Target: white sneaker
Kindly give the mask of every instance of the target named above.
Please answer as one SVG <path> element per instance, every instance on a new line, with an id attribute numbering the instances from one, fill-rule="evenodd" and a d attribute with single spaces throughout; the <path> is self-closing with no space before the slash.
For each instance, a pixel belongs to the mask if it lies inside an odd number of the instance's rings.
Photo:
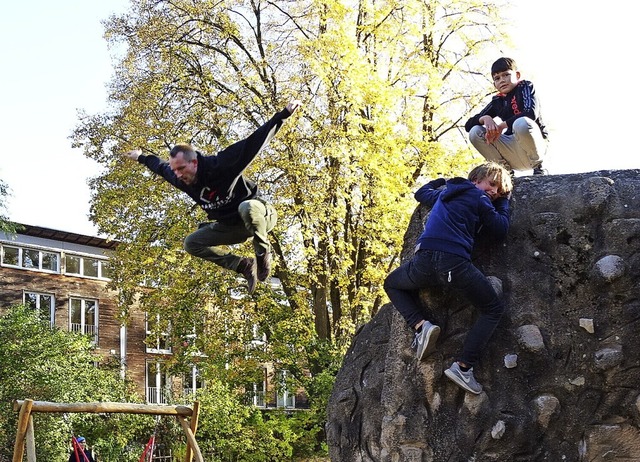
<path id="1" fill-rule="evenodd" d="M 416 348 L 416 356 L 419 361 L 434 352 L 437 339 L 440 333 L 440 327 L 432 324 L 428 321 L 425 321 L 421 327 L 420 331 L 415 333 L 415 337 L 411 347 Z"/>
<path id="2" fill-rule="evenodd" d="M 445 375 L 456 384 L 465 390 L 475 394 L 479 394 L 482 392 L 483 388 L 476 380 L 473 374 L 473 368 L 471 368 L 465 372 L 461 370 L 457 362 L 454 362 L 450 368 L 445 371 Z"/>

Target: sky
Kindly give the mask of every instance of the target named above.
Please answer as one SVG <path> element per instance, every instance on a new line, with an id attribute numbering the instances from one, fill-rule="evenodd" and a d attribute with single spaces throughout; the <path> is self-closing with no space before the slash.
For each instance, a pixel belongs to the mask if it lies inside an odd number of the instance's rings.
<path id="1" fill-rule="evenodd" d="M 80 150 L 72 149 L 69 137 L 78 121 L 77 111 L 81 109 L 91 114 L 103 111 L 108 107 L 106 85 L 112 77 L 113 57 L 103 37 L 102 21 L 110 15 L 128 11 L 128 0 L 89 1 L 85 0 L 24 0 L 4 3 L 0 20 L 0 56 L 3 70 L 0 74 L 0 130 L 5 146 L 0 155 L 0 177 L 10 188 L 6 214 L 11 221 L 93 236 L 98 235 L 96 227 L 88 220 L 90 192 L 86 179 L 99 174 L 99 165 L 83 156 Z M 541 101 L 544 120 L 550 132 L 548 159 L 544 163 L 550 174 L 578 173 L 605 170 L 640 168 L 639 150 L 631 136 L 635 131 L 640 95 L 635 89 L 635 48 L 640 42 L 640 28 L 627 0 L 596 1 L 592 0 L 511 0 L 512 45 L 500 46 L 500 54 L 517 59 L 523 78 L 533 81 Z"/>
<path id="2" fill-rule="evenodd" d="M 98 231 L 88 220 L 90 192 L 87 182 L 88 177 L 95 176 L 101 171 L 95 162 L 84 157 L 80 150 L 71 149 L 70 136 L 78 121 L 77 110 L 83 109 L 92 114 L 106 109 L 107 92 L 106 85 L 112 75 L 111 55 L 103 37 L 104 29 L 100 21 L 115 13 L 126 12 L 128 0 L 26 0 L 3 2 L 0 18 L 0 59 L 2 67 L 0 74 L 0 131 L 5 147 L 0 152 L 0 179 L 8 185 L 11 193 L 5 215 L 15 222 L 94 236 Z"/>

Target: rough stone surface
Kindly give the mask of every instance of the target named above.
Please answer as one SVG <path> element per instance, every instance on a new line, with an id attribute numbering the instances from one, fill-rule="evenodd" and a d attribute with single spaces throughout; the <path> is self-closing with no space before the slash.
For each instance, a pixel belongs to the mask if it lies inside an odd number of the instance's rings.
<path id="1" fill-rule="evenodd" d="M 504 244 L 478 244 L 473 261 L 488 275 L 493 275 L 508 309 L 474 374 L 485 390 L 479 396 L 465 393 L 442 374 L 455 358 L 476 315 L 472 307 L 455 293 L 421 293 L 427 317 L 442 328 L 436 352 L 418 364 L 411 349 L 412 333 L 392 305 L 386 305 L 358 332 L 339 372 L 328 405 L 327 436 L 332 462 L 427 462 L 640 461 L 640 291 L 640 170 L 623 170 L 567 175 L 518 177 L 512 201 L 512 226 Z M 418 206 L 408 227 L 401 259 L 408 259 L 429 211 Z M 517 354 L 516 367 L 505 367 L 505 357 Z M 589 330 L 581 320 L 592 320 Z"/>

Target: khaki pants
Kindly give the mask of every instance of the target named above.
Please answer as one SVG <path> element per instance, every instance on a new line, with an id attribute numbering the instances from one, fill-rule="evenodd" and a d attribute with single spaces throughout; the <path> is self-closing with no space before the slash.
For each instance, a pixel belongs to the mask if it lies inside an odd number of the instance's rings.
<path id="1" fill-rule="evenodd" d="M 271 248 L 268 239 L 268 233 L 275 227 L 277 220 L 277 213 L 273 207 L 261 199 L 251 199 L 241 203 L 237 209 L 243 221 L 236 224 L 230 224 L 215 222 L 203 224 L 194 232 L 186 237 L 183 248 L 190 254 L 212 262 L 227 269 L 236 270 L 242 257 L 232 254 L 228 249 L 221 247 L 241 243 L 253 237 L 253 244 L 256 255 L 262 255 Z"/>
<path id="2" fill-rule="evenodd" d="M 527 170 L 536 167 L 544 160 L 547 148 L 547 142 L 543 137 L 539 126 L 532 120 L 527 117 L 520 117 L 513 123 L 513 135 L 501 135 L 494 143 L 490 144 L 485 141 L 486 128 L 481 125 L 474 126 L 469 133 L 470 142 L 487 160 L 503 164 L 506 162 L 512 170 Z"/>

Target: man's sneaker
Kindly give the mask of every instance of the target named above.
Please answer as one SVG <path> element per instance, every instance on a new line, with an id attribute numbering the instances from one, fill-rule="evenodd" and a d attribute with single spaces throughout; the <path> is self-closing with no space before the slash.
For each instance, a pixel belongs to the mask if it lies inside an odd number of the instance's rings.
<path id="1" fill-rule="evenodd" d="M 256 256 L 257 264 L 257 276 L 259 281 L 265 281 L 269 274 L 271 267 L 271 253 L 267 250 L 264 254 Z"/>
<path id="2" fill-rule="evenodd" d="M 476 380 L 473 374 L 473 368 L 471 368 L 465 372 L 461 370 L 458 363 L 454 362 L 450 368 L 444 371 L 447 377 L 465 390 L 475 394 L 480 394 L 483 390 L 482 386 Z"/>
<path id="3" fill-rule="evenodd" d="M 255 259 L 246 257 L 241 259 L 237 267 L 236 271 L 244 276 L 247 281 L 248 293 L 251 294 L 254 292 L 257 282 L 257 268 Z"/>
<path id="4" fill-rule="evenodd" d="M 412 347 L 416 349 L 416 354 L 418 361 L 427 356 L 434 352 L 437 339 L 440 333 L 440 327 L 432 324 L 428 321 L 425 321 L 421 327 L 420 331 L 415 333 L 415 335 Z"/>
<path id="5" fill-rule="evenodd" d="M 547 175 L 548 173 L 548 171 L 542 167 L 542 162 L 535 167 L 533 169 L 533 175 Z"/>

